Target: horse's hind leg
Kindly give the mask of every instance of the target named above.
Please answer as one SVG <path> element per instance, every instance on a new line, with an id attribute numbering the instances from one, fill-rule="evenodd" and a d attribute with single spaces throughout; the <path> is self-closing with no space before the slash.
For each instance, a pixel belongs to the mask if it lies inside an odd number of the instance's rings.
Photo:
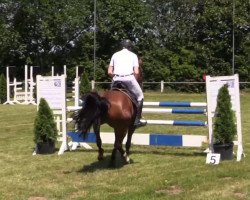
<path id="1" fill-rule="evenodd" d="M 122 142 L 121 144 L 118 149 L 118 150 L 123 158 L 126 164 L 130 163 L 129 162 L 129 158 L 127 154 L 122 147 Z"/>
<path id="2" fill-rule="evenodd" d="M 116 139 L 114 146 L 114 148 L 112 152 L 111 159 L 111 163 L 114 167 L 115 164 L 116 156 L 117 149 L 118 150 L 126 163 L 128 163 L 128 159 L 129 160 L 127 155 L 123 148 L 122 147 L 122 143 L 121 141 L 117 141 Z"/>
<path id="3" fill-rule="evenodd" d="M 99 162 L 101 160 L 103 160 L 104 156 L 103 157 L 104 151 L 102 147 L 102 141 L 100 135 L 100 127 L 99 123 L 97 123 L 93 125 L 93 128 L 96 135 L 96 142 L 98 149 L 98 158 Z"/>
<path id="4" fill-rule="evenodd" d="M 127 153 L 127 152 L 124 151 L 122 147 L 121 149 L 118 149 L 120 152 L 126 164 L 129 164 L 130 163 L 130 159 Z"/>
<path id="5" fill-rule="evenodd" d="M 129 128 L 127 137 L 126 148 L 126 158 L 125 158 L 127 163 L 130 163 L 130 157 L 129 159 L 130 151 L 132 136 L 133 134 L 135 129 L 133 128 Z"/>
<path id="6" fill-rule="evenodd" d="M 121 155 L 123 158 L 126 164 L 129 164 L 130 163 L 129 152 L 128 150 L 127 152 L 127 143 L 126 144 L 126 151 L 123 150 L 122 145 L 124 137 L 123 139 L 122 137 L 122 141 L 121 139 L 120 144 L 119 149 L 118 149 L 121 154 Z M 129 140 L 130 141 L 130 145 L 131 145 L 131 135 L 128 133 L 128 138 L 129 138 L 130 138 L 130 139 L 126 139 L 128 140 L 127 141 Z"/>
<path id="7" fill-rule="evenodd" d="M 102 147 L 102 143 L 100 135 L 100 131 L 97 135 L 96 133 L 96 141 L 98 149 L 98 160 L 103 160 L 104 156 L 103 157 L 104 151 Z"/>
<path id="8" fill-rule="evenodd" d="M 124 158 L 124 159 L 127 164 L 127 155 L 125 151 L 123 150 L 122 145 L 123 140 L 126 134 L 126 131 L 120 131 L 122 130 L 116 131 L 115 129 L 115 139 L 114 148 L 112 152 L 111 159 L 111 164 L 113 164 L 114 166 L 116 155 L 116 151 L 118 150 L 123 158 Z"/>

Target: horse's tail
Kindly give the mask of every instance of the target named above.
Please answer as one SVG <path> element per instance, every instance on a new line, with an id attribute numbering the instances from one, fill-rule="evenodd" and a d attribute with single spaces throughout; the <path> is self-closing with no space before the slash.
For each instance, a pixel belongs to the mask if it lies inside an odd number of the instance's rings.
<path id="1" fill-rule="evenodd" d="M 101 118 L 105 116 L 107 113 L 109 105 L 108 101 L 104 98 L 100 96 L 95 92 L 89 92 L 91 93 L 87 93 L 81 98 L 83 102 L 82 109 L 77 112 L 74 117 L 74 118 L 78 131 L 84 135 L 84 138 L 91 127 L 91 126 L 100 127 Z"/>

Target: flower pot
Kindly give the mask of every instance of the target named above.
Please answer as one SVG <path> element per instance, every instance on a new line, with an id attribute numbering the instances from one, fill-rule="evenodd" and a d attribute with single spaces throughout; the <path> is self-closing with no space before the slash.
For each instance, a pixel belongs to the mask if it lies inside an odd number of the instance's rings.
<path id="1" fill-rule="evenodd" d="M 37 153 L 40 154 L 51 154 L 55 152 L 55 142 L 51 141 L 45 141 L 47 142 L 38 143 L 37 146 Z"/>
<path id="2" fill-rule="evenodd" d="M 233 143 L 230 143 L 226 144 L 213 144 L 214 152 L 215 153 L 219 153 L 221 156 L 221 160 L 232 160 L 233 158 L 233 148 L 234 144 Z"/>

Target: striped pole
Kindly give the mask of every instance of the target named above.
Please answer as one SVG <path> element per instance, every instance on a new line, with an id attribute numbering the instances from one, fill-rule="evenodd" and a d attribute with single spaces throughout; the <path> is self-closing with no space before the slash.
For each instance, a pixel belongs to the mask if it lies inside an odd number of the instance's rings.
<path id="1" fill-rule="evenodd" d="M 183 126 L 206 126 L 207 124 L 207 122 L 202 121 L 198 121 L 182 120 L 142 120 L 140 121 L 145 122 L 149 125 L 166 125 Z"/>
<path id="2" fill-rule="evenodd" d="M 207 105 L 206 103 L 202 102 L 144 102 L 143 105 L 146 106 L 156 106 L 171 107 L 206 107 Z"/>
<path id="3" fill-rule="evenodd" d="M 135 145 L 153 145 L 172 146 L 193 147 L 201 147 L 204 142 L 207 142 L 207 136 L 193 135 L 169 134 L 149 133 L 134 133 L 132 139 L 131 143 Z M 86 138 L 83 138 L 79 133 L 75 132 L 68 132 L 67 136 L 71 137 L 73 145 L 78 146 L 76 145 L 80 145 L 83 143 L 94 143 L 96 142 L 96 138 L 95 134 L 91 132 L 86 135 Z M 101 132 L 100 135 L 104 144 L 113 144 L 115 139 L 115 136 L 113 132 Z M 127 139 L 126 138 L 122 141 L 124 145 Z"/>
<path id="4" fill-rule="evenodd" d="M 143 108 L 142 112 L 145 113 L 165 113 L 182 114 L 206 114 L 206 109 L 182 109 L 174 108 L 170 109 L 160 108 Z"/>
<path id="5" fill-rule="evenodd" d="M 143 108 L 142 112 L 145 113 L 164 113 L 181 114 L 206 114 L 206 109 L 189 109 L 185 108 L 183 109 L 174 108 L 170 109 L 160 108 Z M 83 107 L 79 106 L 67 106 L 67 111 L 76 111 L 81 109 Z"/>

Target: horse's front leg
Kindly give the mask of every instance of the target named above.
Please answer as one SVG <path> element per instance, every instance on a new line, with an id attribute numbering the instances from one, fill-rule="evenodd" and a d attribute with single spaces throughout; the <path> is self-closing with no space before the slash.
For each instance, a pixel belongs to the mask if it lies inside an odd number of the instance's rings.
<path id="1" fill-rule="evenodd" d="M 102 161 L 104 157 L 103 153 L 104 155 L 104 151 L 102 147 L 102 141 L 100 135 L 100 120 L 98 120 L 93 124 L 93 128 L 96 136 L 96 142 L 98 149 L 98 158 L 99 162 L 101 159 Z"/>

